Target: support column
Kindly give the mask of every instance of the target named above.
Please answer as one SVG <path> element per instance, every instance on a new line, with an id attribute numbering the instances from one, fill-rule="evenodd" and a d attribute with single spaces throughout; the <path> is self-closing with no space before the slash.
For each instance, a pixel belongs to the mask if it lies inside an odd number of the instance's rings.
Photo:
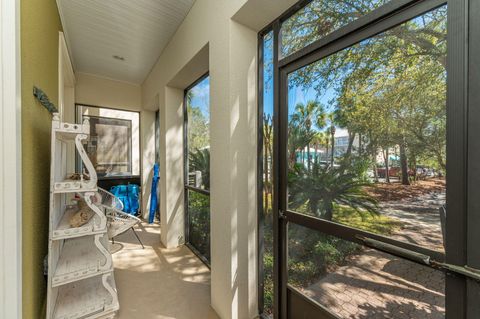
<path id="1" fill-rule="evenodd" d="M 173 248 L 183 244 L 185 240 L 184 231 L 184 198 L 183 163 L 183 90 L 169 87 L 165 87 L 165 103 L 160 103 L 160 159 L 160 204 L 161 226 L 161 240 L 164 246 L 168 248 Z"/>
<path id="2" fill-rule="evenodd" d="M 257 33 L 250 29 L 230 19 L 228 25 L 227 42 L 211 46 L 210 66 L 216 64 L 216 68 L 211 70 L 211 195 L 212 295 L 212 306 L 222 318 L 254 318 L 257 314 L 257 204 L 256 169 L 257 135 L 256 71 L 257 53 Z M 219 68 L 220 56 L 229 56 L 225 68 Z"/>
<path id="3" fill-rule="evenodd" d="M 156 160 L 155 157 L 155 112 L 152 111 L 142 110 L 140 114 L 140 129 L 141 157 L 142 182 L 141 180 L 142 198 L 142 217 L 148 220 L 150 211 L 151 197 L 151 189 L 153 174 L 153 166 Z"/>

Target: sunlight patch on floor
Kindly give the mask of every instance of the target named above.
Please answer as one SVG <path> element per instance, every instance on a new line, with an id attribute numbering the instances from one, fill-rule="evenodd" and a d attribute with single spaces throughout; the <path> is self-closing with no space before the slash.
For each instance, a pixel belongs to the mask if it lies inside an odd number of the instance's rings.
<path id="1" fill-rule="evenodd" d="M 119 296 L 120 310 L 116 319 L 131 319 L 135 318 L 150 319 L 217 319 L 218 317 L 210 306 L 210 271 L 186 246 L 173 249 L 166 249 L 160 243 L 160 226 L 156 224 L 150 225 L 144 223 L 135 228 L 145 247 L 143 249 L 131 230 L 115 238 L 115 243 L 112 247 L 115 270 L 115 277 Z"/>

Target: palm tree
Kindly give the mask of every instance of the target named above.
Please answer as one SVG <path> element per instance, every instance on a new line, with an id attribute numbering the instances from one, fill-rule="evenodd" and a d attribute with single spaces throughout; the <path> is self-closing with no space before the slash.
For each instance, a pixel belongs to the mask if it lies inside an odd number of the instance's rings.
<path id="1" fill-rule="evenodd" d="M 331 161 L 330 166 L 332 166 L 333 168 L 334 162 L 334 157 L 335 139 L 335 134 L 336 130 L 335 125 L 335 115 L 334 113 L 330 113 L 328 116 L 330 121 L 330 126 L 329 130 L 331 137 Z"/>
<path id="2" fill-rule="evenodd" d="M 200 171 L 202 175 L 202 186 L 206 189 L 210 189 L 210 150 L 206 148 L 204 149 L 197 149 L 189 154 L 189 165 L 191 171 Z"/>
<path id="3" fill-rule="evenodd" d="M 288 182 L 289 186 L 289 206 L 295 210 L 307 204 L 308 209 L 314 216 L 332 221 L 334 204 L 349 206 L 360 214 L 367 212 L 377 214 L 378 203 L 376 199 L 370 196 L 364 189 L 365 186 L 373 186 L 369 181 L 352 172 L 344 173 L 332 166 L 323 167 L 321 164 L 314 163 L 310 172 L 306 170 L 304 166 L 296 164 L 289 174 Z"/>
<path id="4" fill-rule="evenodd" d="M 324 132 L 316 132 L 312 140 L 312 144 L 313 142 L 315 152 L 314 163 L 318 163 L 319 161 L 319 157 L 318 152 L 324 144 L 325 136 Z"/>
<path id="5" fill-rule="evenodd" d="M 263 117 L 263 171 L 264 203 L 264 210 L 265 214 L 268 210 L 269 204 L 269 197 L 272 193 L 272 185 L 270 177 L 271 175 L 271 160 L 273 157 L 273 119 L 271 114 L 264 114 Z"/>
<path id="6" fill-rule="evenodd" d="M 303 125 L 306 133 L 312 136 L 312 128 L 314 124 L 316 129 L 317 130 L 321 130 L 325 127 L 326 123 L 326 115 L 325 110 L 322 104 L 317 101 L 309 100 L 305 106 L 303 103 L 298 103 L 295 108 L 295 111 L 290 120 L 298 125 Z M 307 141 L 309 142 L 301 148 L 303 149 L 307 145 L 307 164 L 309 170 L 311 166 L 310 151 L 310 147 L 311 141 Z"/>
<path id="7" fill-rule="evenodd" d="M 330 138 L 329 134 L 326 133 L 328 132 L 324 132 L 323 135 L 324 142 L 323 142 L 325 146 L 325 160 L 329 159 L 328 158 L 329 152 Z"/>
<path id="8" fill-rule="evenodd" d="M 310 143 L 314 136 L 314 132 L 306 130 L 305 125 L 300 125 L 294 121 L 290 121 L 288 131 L 288 145 L 289 163 L 289 167 L 293 167 L 295 165 L 296 161 L 297 150 L 302 150 Z"/>

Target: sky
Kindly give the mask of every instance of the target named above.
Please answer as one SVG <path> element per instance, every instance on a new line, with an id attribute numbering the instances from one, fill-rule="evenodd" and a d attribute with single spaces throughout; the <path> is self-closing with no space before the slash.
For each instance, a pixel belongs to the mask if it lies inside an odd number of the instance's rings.
<path id="1" fill-rule="evenodd" d="M 200 108 L 200 109 L 207 120 L 209 121 L 210 117 L 210 88 L 209 77 L 207 77 L 190 89 L 193 95 L 191 103 L 192 106 Z"/>
<path id="2" fill-rule="evenodd" d="M 288 97 L 289 115 L 294 114 L 295 106 L 300 103 L 306 104 L 310 101 L 317 101 L 324 105 L 327 112 L 333 111 L 333 106 L 329 106 L 329 101 L 336 96 L 336 92 L 331 88 L 327 89 L 322 96 L 318 96 L 317 92 L 314 88 L 318 83 L 313 81 L 310 86 L 290 86 L 288 93 Z M 273 44 L 272 46 L 273 36 L 266 36 L 264 42 L 264 86 L 264 113 L 271 115 L 273 115 Z M 341 130 L 338 132 L 343 134 Z"/>

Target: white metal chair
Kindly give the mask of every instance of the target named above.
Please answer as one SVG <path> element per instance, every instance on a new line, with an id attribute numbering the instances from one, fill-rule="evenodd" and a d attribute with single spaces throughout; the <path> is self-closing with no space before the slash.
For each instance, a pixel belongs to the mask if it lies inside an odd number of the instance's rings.
<path id="1" fill-rule="evenodd" d="M 144 250 L 144 245 L 136 232 L 134 226 L 140 223 L 141 221 L 138 217 L 128 214 L 122 211 L 124 206 L 122 202 L 115 196 L 111 193 L 99 187 L 97 193 L 99 197 L 98 199 L 98 203 L 104 210 L 107 217 L 107 231 L 109 239 L 114 243 L 114 238 L 119 235 L 131 229 Z"/>

